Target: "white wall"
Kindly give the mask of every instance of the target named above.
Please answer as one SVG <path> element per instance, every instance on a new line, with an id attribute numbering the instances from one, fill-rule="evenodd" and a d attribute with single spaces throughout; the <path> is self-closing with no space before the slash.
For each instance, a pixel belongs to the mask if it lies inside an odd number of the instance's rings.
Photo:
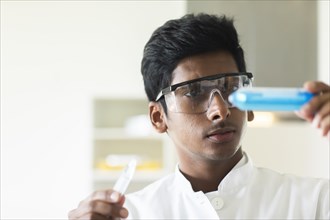
<path id="1" fill-rule="evenodd" d="M 92 98 L 99 95 L 138 96 L 144 97 L 142 78 L 140 72 L 140 63 L 143 47 L 154 29 L 169 19 L 182 16 L 185 10 L 185 2 L 139 1 L 10 1 L 1 2 L 1 171 L 1 219 L 65 219 L 68 211 L 77 205 L 79 201 L 90 193 L 91 185 Z"/>
<path id="2" fill-rule="evenodd" d="M 330 1 L 326 1 L 318 0 L 317 4 L 318 14 L 318 76 L 319 80 L 326 82 L 330 84 L 330 68 L 329 64 L 330 56 L 329 50 L 330 52 L 330 43 L 329 45 L 330 37 Z"/>
<path id="3" fill-rule="evenodd" d="M 250 123 L 245 137 L 243 141 L 243 148 L 251 157 L 255 165 L 259 167 L 266 167 L 279 172 L 297 175 L 307 177 L 324 178 L 328 179 L 330 170 L 329 165 L 329 140 L 326 138 L 322 138 L 319 130 L 317 130 L 308 123 L 299 121 L 279 121 L 267 126 L 260 126 L 256 121 Z M 258 120 L 259 115 L 256 115 L 256 120 Z"/>

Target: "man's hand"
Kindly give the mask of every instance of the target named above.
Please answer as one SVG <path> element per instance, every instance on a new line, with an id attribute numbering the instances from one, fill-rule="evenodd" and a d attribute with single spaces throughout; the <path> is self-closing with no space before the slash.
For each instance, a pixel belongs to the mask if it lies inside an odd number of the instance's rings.
<path id="1" fill-rule="evenodd" d="M 301 110 L 297 111 L 296 113 L 299 117 L 308 121 L 312 123 L 312 125 L 321 130 L 323 136 L 327 136 L 330 140 L 330 86 L 324 83 L 320 82 L 311 81 L 304 84 L 304 89 L 312 93 L 317 94 L 311 101 L 304 105 Z"/>
<path id="2" fill-rule="evenodd" d="M 85 200 L 81 201 L 77 208 L 69 212 L 68 216 L 70 220 L 85 219 L 83 220 L 91 219 L 95 220 L 127 218 L 128 214 L 128 210 L 122 206 L 124 205 L 125 197 L 120 195 L 119 193 L 114 191 L 110 189 L 111 190 L 97 191 L 95 192 L 87 198 Z"/>

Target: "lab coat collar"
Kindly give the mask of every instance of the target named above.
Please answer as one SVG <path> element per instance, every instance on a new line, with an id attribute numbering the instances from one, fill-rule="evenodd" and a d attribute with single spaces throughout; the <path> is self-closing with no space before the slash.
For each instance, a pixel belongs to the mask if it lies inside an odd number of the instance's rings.
<path id="1" fill-rule="evenodd" d="M 236 165 L 225 177 L 221 182 L 218 187 L 218 191 L 225 194 L 226 193 L 230 193 L 237 190 L 241 188 L 248 183 L 249 180 L 252 175 L 253 169 L 253 165 L 252 161 L 248 155 L 244 152 L 242 158 Z M 173 185 L 180 187 L 180 190 L 189 193 L 201 195 L 201 191 L 199 192 L 194 192 L 190 183 L 184 176 L 181 172 L 179 168 L 179 164 L 177 164 L 175 172 L 175 184 Z"/>

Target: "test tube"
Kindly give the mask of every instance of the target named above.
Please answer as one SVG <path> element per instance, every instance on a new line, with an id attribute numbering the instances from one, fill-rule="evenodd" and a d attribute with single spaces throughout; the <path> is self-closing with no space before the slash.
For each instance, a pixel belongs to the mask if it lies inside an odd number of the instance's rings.
<path id="1" fill-rule="evenodd" d="M 129 162 L 120 176 L 116 182 L 113 188 L 113 190 L 118 192 L 123 195 L 126 191 L 127 188 L 133 177 L 136 167 L 137 161 L 134 159 Z"/>
<path id="2" fill-rule="evenodd" d="M 279 88 L 271 87 L 273 88 L 261 87 L 256 87 L 252 88 L 241 88 L 236 91 L 229 96 L 229 101 L 236 107 L 242 110 L 267 111 L 293 111 L 298 110 L 311 99 L 315 95 L 305 90 L 300 88 Z"/>

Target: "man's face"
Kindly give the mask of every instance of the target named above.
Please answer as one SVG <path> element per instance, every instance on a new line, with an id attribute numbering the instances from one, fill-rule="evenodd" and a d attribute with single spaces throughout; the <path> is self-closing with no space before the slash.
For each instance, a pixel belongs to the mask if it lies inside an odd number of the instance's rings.
<path id="1" fill-rule="evenodd" d="M 245 130 L 247 121 L 253 119 L 253 112 L 246 113 L 235 108 L 228 108 L 221 97 L 216 93 L 208 109 L 205 113 L 193 114 L 177 113 L 169 111 L 164 121 L 166 124 L 167 132 L 173 141 L 177 149 L 180 160 L 192 161 L 201 160 L 213 161 L 226 160 L 231 158 L 237 153 L 240 148 L 241 140 Z M 231 54 L 224 52 L 214 52 L 190 57 L 182 60 L 173 72 L 173 76 L 172 85 L 190 80 L 222 73 L 229 73 L 238 72 L 238 68 Z"/>

